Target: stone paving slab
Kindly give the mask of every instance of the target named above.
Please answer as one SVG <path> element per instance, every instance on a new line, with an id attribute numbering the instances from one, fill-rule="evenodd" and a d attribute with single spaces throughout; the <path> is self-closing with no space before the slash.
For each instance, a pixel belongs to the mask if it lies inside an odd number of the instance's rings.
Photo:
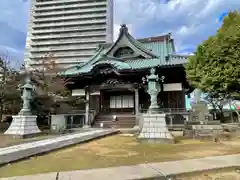
<path id="1" fill-rule="evenodd" d="M 236 155 L 216 156 L 197 159 L 184 160 L 180 161 L 172 161 L 168 162 L 156 163 L 149 164 L 150 167 L 161 172 L 166 175 L 174 175 L 183 173 L 187 173 L 197 171 L 202 171 L 214 169 L 219 169 L 223 168 L 240 166 L 240 153 Z"/>
<path id="2" fill-rule="evenodd" d="M 93 169 L 76 171 L 64 172 L 60 172 L 57 179 L 60 180 L 105 180 L 138 180 L 150 178 L 155 178 L 159 180 L 164 180 L 163 174 L 166 176 L 168 176 L 197 171 L 211 170 L 215 169 L 233 167 L 240 167 L 240 154 L 236 154 L 238 155 L 217 156 L 203 158 L 197 159 L 186 160 L 165 162 L 158 163 L 142 164 L 132 166 L 110 167 L 112 168 Z M 0 179 L 1 180 L 52 180 L 57 177 L 57 173 L 50 173 L 48 174 L 41 174 L 33 176 L 14 177 L 8 178 L 4 178 Z"/>
<path id="3" fill-rule="evenodd" d="M 77 180 L 81 179 L 96 180 L 137 180 L 157 177 L 157 179 L 162 180 L 164 179 L 163 176 L 170 176 L 185 173 L 208 170 L 224 168 L 231 167 L 240 167 L 240 154 L 236 155 L 220 156 L 209 157 L 198 159 L 175 161 L 156 163 L 143 164 L 132 166 L 127 166 L 99 169 L 85 170 L 69 172 L 61 172 L 59 175 L 59 180 Z"/>
<path id="4" fill-rule="evenodd" d="M 54 180 L 58 179 L 55 177 L 57 177 L 57 173 L 49 173 L 47 174 L 42 174 L 34 175 L 24 176 L 18 177 L 4 178 L 0 178 L 0 180 Z"/>
<path id="5" fill-rule="evenodd" d="M 148 165 L 144 164 L 140 164 L 142 165 L 132 166 L 126 166 L 110 168 L 96 169 L 67 172 L 61 172 L 59 175 L 59 180 L 78 180 L 82 179 L 91 180 L 134 180 L 151 177 L 159 176 L 159 173 L 155 170 L 151 168 Z"/>
<path id="6" fill-rule="evenodd" d="M 113 134 L 119 132 L 116 130 L 107 130 L 99 129 L 97 130 L 93 130 L 86 132 L 71 134 L 49 139 L 42 140 L 28 143 L 24 143 L 19 145 L 12 146 L 4 148 L 0 148 L 0 165 L 4 165 L 4 164 L 22 159 L 32 156 L 40 154 L 45 153 L 62 148 L 72 145 L 89 141 L 94 139 Z"/>

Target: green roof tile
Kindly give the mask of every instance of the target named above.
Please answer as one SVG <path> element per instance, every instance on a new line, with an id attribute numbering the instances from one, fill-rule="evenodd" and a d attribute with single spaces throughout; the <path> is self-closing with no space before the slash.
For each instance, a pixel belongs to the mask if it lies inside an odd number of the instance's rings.
<path id="1" fill-rule="evenodd" d="M 147 48 L 151 50 L 152 50 L 153 53 L 157 55 L 161 58 L 164 59 L 168 54 L 166 47 L 165 42 L 151 42 L 149 43 L 144 43 L 143 45 Z"/>
<path id="2" fill-rule="evenodd" d="M 176 53 L 175 55 L 174 42 L 172 39 L 169 40 L 163 36 L 156 37 L 154 41 L 145 41 L 135 39 L 127 32 L 127 28 L 123 25 L 121 34 L 125 33 L 125 34 L 131 43 L 138 48 L 147 53 L 151 55 L 152 59 L 130 59 L 124 60 L 120 58 L 112 57 L 107 55 L 110 50 L 116 43 L 112 44 L 104 44 L 100 45 L 95 55 L 87 62 L 65 70 L 65 71 L 58 73 L 61 75 L 77 75 L 82 74 L 89 73 L 97 66 L 103 64 L 108 64 L 119 70 L 136 69 L 142 69 L 154 67 L 174 66 L 175 65 L 185 64 L 189 56 L 177 55 Z M 118 39 L 119 41 L 120 35 Z"/>
<path id="3" fill-rule="evenodd" d="M 173 66 L 178 65 L 185 64 L 187 61 L 188 56 L 174 55 L 170 55 L 169 61 L 165 61 L 165 57 L 164 59 L 158 58 L 150 59 L 146 59 L 130 60 L 124 61 L 127 63 L 133 68 L 131 69 L 141 69 L 155 67 Z"/>

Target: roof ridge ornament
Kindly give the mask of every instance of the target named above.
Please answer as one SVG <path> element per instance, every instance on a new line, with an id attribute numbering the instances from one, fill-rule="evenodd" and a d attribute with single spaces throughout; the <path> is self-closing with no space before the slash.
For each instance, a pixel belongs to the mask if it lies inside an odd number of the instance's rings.
<path id="1" fill-rule="evenodd" d="M 120 33 L 128 33 L 128 29 L 126 25 L 127 24 L 122 24 L 120 29 Z"/>

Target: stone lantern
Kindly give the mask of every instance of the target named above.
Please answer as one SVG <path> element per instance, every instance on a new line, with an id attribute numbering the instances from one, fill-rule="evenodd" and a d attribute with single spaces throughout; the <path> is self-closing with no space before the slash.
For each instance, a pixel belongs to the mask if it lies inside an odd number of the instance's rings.
<path id="1" fill-rule="evenodd" d="M 174 143 L 174 141 L 173 137 L 169 131 L 166 122 L 166 116 L 162 111 L 161 113 L 157 102 L 157 97 L 162 88 L 161 87 L 159 81 L 159 80 L 163 81 L 160 83 L 163 83 L 164 77 L 160 78 L 155 74 L 155 70 L 153 67 L 150 71 L 150 75 L 146 77 L 146 82 L 147 80 L 148 86 L 147 93 L 150 95 L 151 103 L 146 114 L 143 114 L 141 119 L 142 123 L 142 127 L 140 127 L 140 133 L 137 139 L 141 142 L 162 143 Z"/>
<path id="2" fill-rule="evenodd" d="M 33 94 L 34 88 L 29 77 L 26 77 L 25 82 L 25 84 L 21 87 L 20 88 L 22 91 L 22 95 L 21 97 L 23 101 L 23 106 L 20 112 L 19 111 L 19 115 L 32 115 L 31 110 L 31 106 L 30 104 L 33 99 Z"/>
<path id="3" fill-rule="evenodd" d="M 31 110 L 31 104 L 30 104 L 33 99 L 34 86 L 33 86 L 29 77 L 28 76 L 25 80 L 25 84 L 21 87 L 22 91 L 22 97 L 21 95 L 23 102 L 23 106 L 21 110 L 18 115 L 14 116 L 12 116 L 13 120 L 10 126 L 4 134 L 8 135 L 12 135 L 22 137 L 27 137 L 27 136 L 36 134 L 41 132 L 37 125 L 36 118 L 37 120 L 37 116 L 36 115 L 32 115 Z"/>

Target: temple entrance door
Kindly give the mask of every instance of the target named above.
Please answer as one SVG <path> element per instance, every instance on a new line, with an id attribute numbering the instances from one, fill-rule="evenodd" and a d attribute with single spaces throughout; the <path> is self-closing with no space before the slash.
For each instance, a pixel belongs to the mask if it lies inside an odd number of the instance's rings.
<path id="1" fill-rule="evenodd" d="M 134 108 L 134 96 L 132 95 L 121 95 L 119 96 L 110 96 L 110 108 L 111 110 L 115 110 L 117 112 L 125 112 L 132 111 Z"/>

